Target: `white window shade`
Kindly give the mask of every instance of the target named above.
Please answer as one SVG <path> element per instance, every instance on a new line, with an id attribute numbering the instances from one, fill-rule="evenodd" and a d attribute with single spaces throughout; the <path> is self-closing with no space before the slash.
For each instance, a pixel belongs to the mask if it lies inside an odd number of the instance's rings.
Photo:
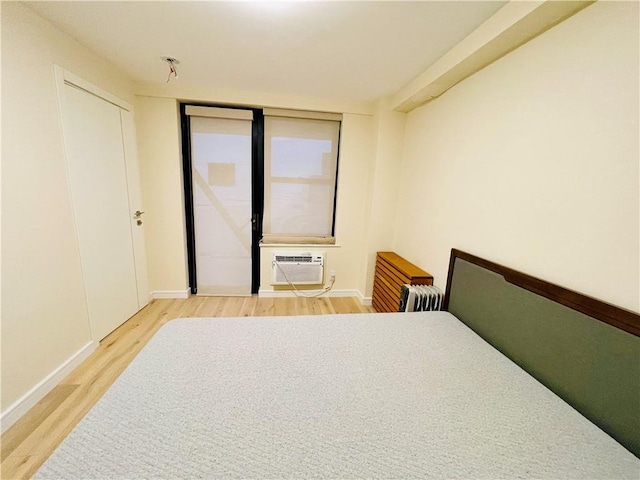
<path id="1" fill-rule="evenodd" d="M 290 237 L 332 237 L 337 169 L 337 159 L 340 125 L 340 121 L 265 115 L 265 179 L 263 233 L 265 238 Z"/>
<path id="2" fill-rule="evenodd" d="M 199 295 L 250 295 L 252 286 L 252 230 L 251 226 L 252 210 L 252 123 L 250 119 L 238 119 L 238 110 L 231 110 L 229 116 L 213 115 L 190 117 L 191 172 L 194 224 L 194 237 L 196 264 L 196 280 Z"/>

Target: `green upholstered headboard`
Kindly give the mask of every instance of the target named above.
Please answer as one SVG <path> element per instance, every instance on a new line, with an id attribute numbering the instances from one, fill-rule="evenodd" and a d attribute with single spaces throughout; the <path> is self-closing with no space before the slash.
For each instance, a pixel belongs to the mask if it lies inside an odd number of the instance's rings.
<path id="1" fill-rule="evenodd" d="M 483 338 L 637 456 L 640 458 L 640 316 L 634 313 L 549 283 L 458 250 L 452 249 L 444 307 Z"/>

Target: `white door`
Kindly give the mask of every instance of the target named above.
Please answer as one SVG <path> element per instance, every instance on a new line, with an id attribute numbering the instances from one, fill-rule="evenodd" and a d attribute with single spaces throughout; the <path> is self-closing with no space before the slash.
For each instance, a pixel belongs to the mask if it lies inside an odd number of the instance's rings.
<path id="1" fill-rule="evenodd" d="M 102 339 L 139 310 L 139 305 L 132 231 L 132 223 L 136 222 L 130 210 L 125 151 L 125 141 L 130 144 L 131 136 L 123 136 L 123 119 L 121 108 L 89 92 L 65 83 L 61 93 L 61 110 L 67 163 L 85 286 L 85 291 L 93 340 Z"/>
<path id="2" fill-rule="evenodd" d="M 245 119 L 190 116 L 193 197 L 196 253 L 197 291 L 198 295 L 251 295 L 252 267 L 251 247 L 252 243 L 252 172 L 251 168 L 252 148 L 252 121 Z M 225 115 L 224 109 L 198 107 L 197 113 L 215 112 L 211 115 Z M 231 115 L 240 115 L 242 111 L 232 111 Z M 248 110 L 247 115 L 251 118 L 252 112 Z"/>

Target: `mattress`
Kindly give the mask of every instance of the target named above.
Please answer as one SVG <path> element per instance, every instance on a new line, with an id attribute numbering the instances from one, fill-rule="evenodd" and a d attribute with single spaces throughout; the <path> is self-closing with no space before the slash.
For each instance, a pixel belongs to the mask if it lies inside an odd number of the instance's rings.
<path id="1" fill-rule="evenodd" d="M 445 311 L 410 313 L 211 319 L 179 319 L 166 323 L 33 478 L 524 478 L 640 478 L 640 460 Z"/>

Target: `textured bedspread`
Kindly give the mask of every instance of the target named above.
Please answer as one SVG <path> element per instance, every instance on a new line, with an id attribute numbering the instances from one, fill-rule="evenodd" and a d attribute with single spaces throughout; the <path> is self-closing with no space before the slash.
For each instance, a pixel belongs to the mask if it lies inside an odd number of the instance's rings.
<path id="1" fill-rule="evenodd" d="M 263 318 L 179 319 L 165 325 L 37 473 L 35 478 L 512 478 L 640 478 L 640 461 L 448 313 L 402 313 Z"/>

